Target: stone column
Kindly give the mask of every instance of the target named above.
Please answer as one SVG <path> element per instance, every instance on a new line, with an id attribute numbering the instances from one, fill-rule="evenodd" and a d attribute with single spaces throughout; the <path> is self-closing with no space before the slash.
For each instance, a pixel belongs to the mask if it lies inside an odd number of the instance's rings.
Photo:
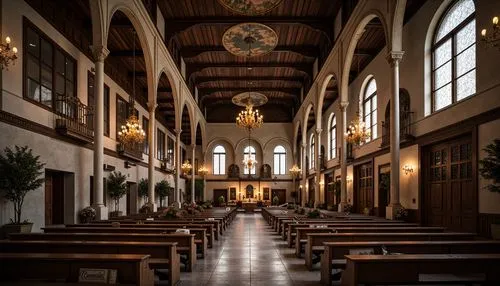
<path id="1" fill-rule="evenodd" d="M 390 111 L 390 156 L 391 160 L 390 183 L 390 204 L 386 209 L 386 218 L 391 219 L 395 219 L 395 215 L 397 211 L 401 206 L 399 196 L 400 162 L 400 121 L 399 98 L 399 63 L 402 59 L 404 52 L 400 51 L 393 51 L 388 54 L 387 59 L 391 67 L 391 88 Z"/>
<path id="2" fill-rule="evenodd" d="M 180 198 L 180 191 L 179 187 L 181 167 L 182 162 L 181 161 L 181 152 L 180 148 L 181 134 L 182 130 L 178 129 L 174 130 L 176 134 L 175 149 L 174 155 L 175 163 L 175 182 L 174 199 L 178 207 L 182 206 L 181 205 Z"/>
<path id="3" fill-rule="evenodd" d="M 156 129 L 155 125 L 155 112 L 157 105 L 155 102 L 149 102 L 148 105 L 149 112 L 148 139 L 149 144 L 148 149 L 149 149 L 148 160 L 148 198 L 149 198 L 148 202 L 154 211 L 156 211 L 157 207 L 155 203 L 154 189 L 155 183 L 154 174 L 155 170 L 154 166 L 155 158 L 154 154 L 156 149 L 154 148 L 156 140 L 155 139 L 155 133 Z"/>
<path id="4" fill-rule="evenodd" d="M 317 207 L 320 203 L 320 198 L 321 198 L 320 194 L 321 166 L 320 158 L 321 144 L 321 137 L 322 129 L 317 128 L 319 129 L 314 130 L 316 131 L 315 146 L 315 172 L 316 170 L 315 182 L 314 207 Z"/>
<path id="5" fill-rule="evenodd" d="M 339 206 L 339 211 L 343 211 L 345 206 L 347 203 L 347 161 L 346 163 L 347 157 L 347 143 L 345 135 L 347 131 L 347 107 L 349 103 L 348 101 L 340 101 L 340 107 L 342 118 L 342 128 L 341 139 L 342 145 L 341 163 L 341 202 Z"/>
<path id="6" fill-rule="evenodd" d="M 108 218 L 108 210 L 106 206 L 104 206 L 104 189 L 103 182 L 104 172 L 103 168 L 104 156 L 104 89 L 104 61 L 110 51 L 104 46 L 99 46 L 97 47 L 93 47 L 93 53 L 95 61 L 95 74 L 94 89 L 95 97 L 94 108 L 95 106 L 93 122 L 94 120 L 94 147 L 93 176 L 94 204 L 93 206 L 96 210 L 96 220 L 104 220 Z"/>
<path id="7" fill-rule="evenodd" d="M 192 167 L 191 174 L 191 202 L 194 203 L 195 201 L 195 160 L 196 145 L 192 143 L 191 148 L 191 162 L 193 169 Z"/>
<path id="8" fill-rule="evenodd" d="M 301 152 L 302 156 L 301 157 L 302 183 L 301 198 L 302 196 L 301 202 L 301 206 L 304 207 L 307 200 L 308 196 L 306 189 L 307 176 L 306 159 L 307 148 L 307 144 L 303 142 L 301 146 Z"/>

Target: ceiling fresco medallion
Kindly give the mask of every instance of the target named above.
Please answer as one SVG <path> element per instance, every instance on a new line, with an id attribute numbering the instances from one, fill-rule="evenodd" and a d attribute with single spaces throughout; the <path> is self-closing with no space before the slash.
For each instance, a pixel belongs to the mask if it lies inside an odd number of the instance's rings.
<path id="1" fill-rule="evenodd" d="M 264 14 L 268 12 L 280 4 L 282 0 L 218 0 L 220 4 L 231 11 L 242 15 L 251 16 L 260 15 Z"/>
<path id="2" fill-rule="evenodd" d="M 271 28 L 265 25 L 257 23 L 242 23 L 229 28 L 224 34 L 222 40 L 223 45 L 227 51 L 234 55 L 244 57 L 252 57 L 265 55 L 273 50 L 276 46 L 278 42 L 278 37 L 275 31 Z"/>
<path id="3" fill-rule="evenodd" d="M 244 107 L 248 105 L 250 105 L 254 106 L 254 107 L 263 105 L 267 103 L 268 99 L 264 94 L 256 92 L 243 92 L 232 97 L 232 102 L 236 105 Z"/>

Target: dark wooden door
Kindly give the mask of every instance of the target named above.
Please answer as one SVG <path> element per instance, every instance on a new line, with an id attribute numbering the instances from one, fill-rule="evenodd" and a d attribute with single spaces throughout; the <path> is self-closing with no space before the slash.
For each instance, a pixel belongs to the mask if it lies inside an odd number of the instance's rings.
<path id="1" fill-rule="evenodd" d="M 45 178 L 45 225 L 58 224 L 64 224 L 64 172 L 46 171 Z"/>
<path id="2" fill-rule="evenodd" d="M 213 192 L 213 199 L 215 206 L 220 206 L 219 203 L 218 198 L 221 196 L 223 196 L 225 199 L 226 204 L 228 202 L 227 189 L 214 189 Z"/>
<path id="3" fill-rule="evenodd" d="M 52 223 L 52 177 L 50 173 L 46 173 L 45 180 L 45 225 L 51 225 Z"/>
<path id="4" fill-rule="evenodd" d="M 314 205 L 315 197 L 315 183 L 314 178 L 310 178 L 308 184 L 308 202 L 310 205 Z"/>
<path id="5" fill-rule="evenodd" d="M 355 167 L 355 175 L 354 206 L 355 212 L 359 213 L 363 213 L 365 208 L 373 209 L 374 204 L 373 181 L 373 170 L 372 161 Z"/>
<path id="6" fill-rule="evenodd" d="M 279 203 L 280 205 L 286 203 L 286 189 L 272 189 L 271 191 L 273 200 L 276 195 L 279 199 Z"/>
<path id="7" fill-rule="evenodd" d="M 386 208 L 390 202 L 390 165 L 379 166 L 379 173 L 378 180 L 379 178 L 378 191 L 378 210 L 376 215 L 380 217 L 386 217 Z"/>
<path id="8" fill-rule="evenodd" d="M 426 149 L 423 154 L 424 174 L 424 185 L 422 206 L 423 212 L 423 220 L 426 225 L 444 226 L 452 230 L 465 231 L 476 231 L 477 207 L 477 192 L 474 181 L 472 145 L 472 141 L 470 137 L 466 137 L 443 143 L 432 146 Z"/>

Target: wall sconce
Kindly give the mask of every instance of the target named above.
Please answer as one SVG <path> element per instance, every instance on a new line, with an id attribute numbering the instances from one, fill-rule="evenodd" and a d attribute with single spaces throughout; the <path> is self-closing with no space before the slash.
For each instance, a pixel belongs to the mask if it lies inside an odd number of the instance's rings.
<path id="1" fill-rule="evenodd" d="M 348 184 L 351 183 L 352 183 L 352 177 L 351 176 L 347 176 L 346 179 L 346 180 Z"/>
<path id="2" fill-rule="evenodd" d="M 405 173 L 405 175 L 407 175 L 413 173 L 413 167 L 410 165 L 405 165 L 405 167 L 404 165 L 402 169 Z"/>
<path id="3" fill-rule="evenodd" d="M 492 30 L 489 34 L 486 29 L 482 29 L 481 32 L 481 41 L 487 45 L 491 46 L 492 47 L 500 47 L 499 45 L 500 37 L 500 31 L 499 18 L 495 16 L 492 20 Z"/>
<path id="4" fill-rule="evenodd" d="M 319 184 L 319 185 L 324 186 L 324 181 L 320 181 Z"/>
<path id="5" fill-rule="evenodd" d="M 303 187 L 300 183 L 299 188 L 300 189 L 304 188 Z"/>

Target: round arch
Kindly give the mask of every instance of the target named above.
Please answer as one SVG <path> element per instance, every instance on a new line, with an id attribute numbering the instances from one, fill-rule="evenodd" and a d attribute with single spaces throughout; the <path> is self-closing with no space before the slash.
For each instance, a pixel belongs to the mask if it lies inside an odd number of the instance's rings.
<path id="1" fill-rule="evenodd" d="M 322 83 L 318 98 L 317 105 L 317 110 L 322 110 L 323 108 L 324 99 L 326 92 L 327 87 L 331 80 L 336 80 L 337 82 L 337 88 L 338 90 L 340 85 L 339 83 L 339 79 L 334 72 L 332 72 L 326 76 Z M 322 115 L 320 111 L 317 115 L 316 113 L 316 118 L 317 128 L 321 129 L 322 127 Z"/>
<path id="2" fill-rule="evenodd" d="M 302 130 L 303 142 L 308 142 L 306 141 L 307 139 L 306 135 L 307 133 L 307 124 L 310 112 L 311 112 L 311 109 L 316 116 L 316 109 L 313 102 L 311 102 L 306 109 L 304 115 L 302 127 L 303 128 Z M 317 123 L 316 121 L 315 124 Z"/>

